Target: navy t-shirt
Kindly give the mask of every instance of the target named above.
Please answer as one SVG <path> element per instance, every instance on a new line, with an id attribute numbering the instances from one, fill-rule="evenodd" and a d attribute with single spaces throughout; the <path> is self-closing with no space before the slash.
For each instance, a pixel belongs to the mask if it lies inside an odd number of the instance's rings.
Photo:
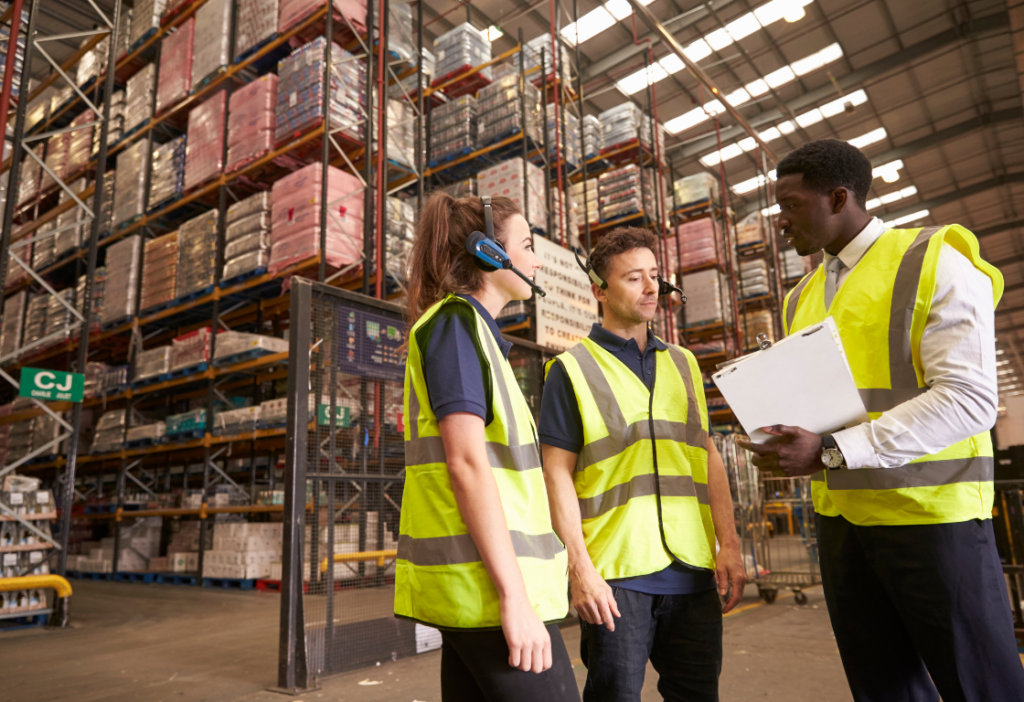
<path id="1" fill-rule="evenodd" d="M 471 327 L 472 321 L 456 313 L 454 306 L 459 303 L 450 303 L 438 311 L 423 357 L 423 369 L 431 407 L 438 420 L 457 412 L 467 412 L 482 417 L 488 426 L 493 418 L 484 380 L 483 369 L 473 339 L 476 329 Z M 493 335 L 502 354 L 506 357 L 513 344 L 503 339 L 495 321 L 488 311 L 470 295 L 459 295 L 471 303 L 484 320 Z"/>
<path id="2" fill-rule="evenodd" d="M 584 444 L 583 425 L 576 396 L 570 380 L 561 363 L 556 361 L 551 367 L 545 381 L 538 432 L 539 442 L 579 454 Z M 646 576 L 608 581 L 614 586 L 653 595 L 687 594 L 705 591 L 715 586 L 714 573 L 691 569 L 676 562 L 661 571 Z M 624 339 L 594 323 L 589 338 L 611 353 L 641 379 L 650 391 L 658 352 L 667 352 L 668 347 L 649 330 L 647 343 L 642 353 L 634 339 Z M 656 533 L 651 538 L 661 538 Z"/>

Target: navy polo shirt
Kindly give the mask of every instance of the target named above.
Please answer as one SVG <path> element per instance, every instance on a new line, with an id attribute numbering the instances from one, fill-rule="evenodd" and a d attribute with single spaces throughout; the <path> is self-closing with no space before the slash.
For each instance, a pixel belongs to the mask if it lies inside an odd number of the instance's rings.
<path id="1" fill-rule="evenodd" d="M 452 303 L 439 310 L 422 358 L 423 369 L 431 407 L 438 420 L 457 412 L 468 412 L 483 418 L 488 426 L 493 419 L 492 409 L 487 397 L 482 366 L 473 340 L 476 333 L 469 320 L 455 313 Z M 493 335 L 502 354 L 506 357 L 513 344 L 504 340 L 493 317 L 476 299 L 469 295 L 458 295 L 473 305 Z"/>
<path id="2" fill-rule="evenodd" d="M 561 362 L 555 362 L 551 367 L 545 381 L 538 432 L 540 442 L 579 454 L 584 444 L 583 424 L 576 396 L 569 378 Z M 662 571 L 641 577 L 608 581 L 616 587 L 654 595 L 688 594 L 705 591 L 715 586 L 714 573 L 695 570 L 674 562 Z M 657 353 L 667 351 L 668 347 L 648 329 L 647 345 L 642 353 L 635 339 L 623 339 L 595 323 L 589 335 L 590 339 L 612 354 L 643 381 L 649 391 L 652 387 Z M 660 538 L 659 534 L 651 534 L 652 538 Z"/>

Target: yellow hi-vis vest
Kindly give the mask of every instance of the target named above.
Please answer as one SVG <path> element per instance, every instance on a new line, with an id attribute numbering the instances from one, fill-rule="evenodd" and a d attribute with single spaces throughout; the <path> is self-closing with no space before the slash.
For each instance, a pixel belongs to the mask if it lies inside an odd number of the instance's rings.
<path id="1" fill-rule="evenodd" d="M 462 517 L 453 491 L 438 422 L 431 408 L 423 368 L 423 353 L 437 313 L 444 307 L 470 321 L 491 401 L 493 420 L 485 429 L 486 449 L 530 602 L 545 623 L 564 618 L 568 612 L 567 553 L 553 530 L 533 418 L 512 371 L 482 317 L 470 303 L 451 294 L 427 310 L 410 331 L 404 393 L 406 483 L 401 512 L 396 574 L 395 615 L 442 628 L 491 628 L 501 626 L 498 594 Z"/>
<path id="2" fill-rule="evenodd" d="M 920 358 L 920 343 L 936 287 L 936 274 L 940 250 L 944 243 L 954 247 L 992 280 L 995 306 L 1003 293 L 1003 280 L 1000 272 L 981 258 L 975 235 L 957 224 L 940 227 L 886 230 L 846 277 L 827 311 L 824 305 L 825 273 L 822 266 L 804 278 L 787 296 L 784 305 L 784 324 L 787 335 L 832 317 L 840 333 L 852 374 L 871 419 L 927 391 Z M 992 517 L 994 464 L 990 433 L 986 432 L 962 440 L 933 455 L 927 455 L 898 468 L 825 470 L 812 476 L 812 493 L 815 510 L 824 516 L 840 516 L 857 525 L 911 525 L 949 523 Z"/>
<path id="3" fill-rule="evenodd" d="M 599 574 L 607 580 L 643 576 L 663 570 L 676 560 L 699 569 L 715 568 L 716 540 L 708 496 L 708 416 L 699 367 L 691 353 L 675 346 L 656 353 L 655 374 L 652 391 L 628 368 L 595 341 L 587 338 L 552 361 L 561 362 L 574 388 L 583 424 L 584 445 L 578 456 L 573 478 L 581 512 L 583 533 L 588 552 Z"/>

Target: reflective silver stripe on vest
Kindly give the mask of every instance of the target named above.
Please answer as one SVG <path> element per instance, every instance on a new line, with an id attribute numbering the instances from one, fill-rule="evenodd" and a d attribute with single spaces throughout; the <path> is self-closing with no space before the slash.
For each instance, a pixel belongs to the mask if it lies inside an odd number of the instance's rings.
<path id="1" fill-rule="evenodd" d="M 994 458 L 986 456 L 951 459 L 914 463 L 895 468 L 879 469 L 843 469 L 828 472 L 827 483 L 829 490 L 883 490 L 907 488 L 934 487 L 958 483 L 985 482 L 994 480 Z"/>
<path id="2" fill-rule="evenodd" d="M 496 442 L 486 442 L 486 449 L 491 467 L 519 471 L 535 469 L 541 466 L 540 454 L 535 444 L 520 445 L 514 447 L 506 446 Z M 412 466 L 433 463 L 447 463 L 443 442 L 440 435 L 409 440 L 405 442 L 406 465 Z"/>
<path id="3" fill-rule="evenodd" d="M 701 417 L 694 386 L 693 374 L 687 359 L 681 350 L 673 346 L 668 346 L 669 353 L 683 381 L 687 396 L 686 444 L 693 446 L 707 446 L 707 434 L 703 429 L 701 423 Z"/>
<path id="4" fill-rule="evenodd" d="M 568 351 L 577 361 L 608 431 L 608 435 L 585 445 L 581 450 L 575 470 L 582 471 L 587 467 L 622 453 L 631 446 L 643 440 L 650 440 L 650 422 L 646 419 L 628 424 L 617 399 L 602 369 L 587 347 L 581 342 Z M 700 424 L 700 415 L 693 392 L 693 381 L 687 364 L 687 373 L 681 374 L 688 393 L 688 419 L 686 423 L 674 422 L 667 420 L 654 420 L 655 436 L 660 440 L 669 440 L 696 447 L 706 447 L 707 434 Z"/>
<path id="5" fill-rule="evenodd" d="M 862 388 L 858 390 L 867 411 L 871 413 L 883 413 L 928 391 L 927 387 L 920 388 L 915 387 L 911 388 Z"/>
<path id="6" fill-rule="evenodd" d="M 799 299 L 804 289 L 811 278 L 815 275 L 816 271 L 806 275 L 797 285 L 790 294 L 789 298 L 789 302 L 786 308 L 787 331 L 792 334 L 792 326 L 795 316 Z"/>
<path id="7" fill-rule="evenodd" d="M 918 381 L 912 358 L 911 327 L 923 263 L 931 236 L 942 227 L 926 227 L 921 230 L 900 261 L 893 285 L 888 337 L 889 353 L 890 387 L 895 388 L 918 388 Z"/>
<path id="8" fill-rule="evenodd" d="M 624 506 L 632 498 L 656 495 L 655 475 L 651 474 L 634 476 L 630 481 L 615 486 L 604 492 L 589 498 L 580 499 L 579 503 L 582 519 L 592 519 L 598 517 L 618 507 Z M 691 476 L 671 475 L 662 475 L 659 480 L 662 497 L 696 497 L 699 504 L 709 505 L 708 486 L 704 483 L 696 483 Z"/>
<path id="9" fill-rule="evenodd" d="M 418 566 L 447 566 L 482 562 L 481 557 L 470 534 L 438 537 L 416 538 L 404 534 L 399 536 L 397 551 L 397 558 Z M 533 558 L 543 560 L 552 560 L 565 549 L 553 533 L 530 535 L 519 531 L 509 531 L 517 558 Z"/>
<path id="10" fill-rule="evenodd" d="M 811 482 L 825 482 L 825 478 L 824 475 L 825 471 L 823 470 L 818 472 L 811 475 Z"/>

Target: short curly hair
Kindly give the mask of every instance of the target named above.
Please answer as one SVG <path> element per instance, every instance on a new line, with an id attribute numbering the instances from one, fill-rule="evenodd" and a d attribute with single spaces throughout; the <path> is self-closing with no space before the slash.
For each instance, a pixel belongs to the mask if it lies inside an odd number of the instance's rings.
<path id="1" fill-rule="evenodd" d="M 599 276 L 604 280 L 609 268 L 611 258 L 619 254 L 639 248 L 648 248 L 657 256 L 658 239 L 650 230 L 637 227 L 619 227 L 612 230 L 601 238 L 591 251 L 590 258 L 590 263 Z"/>
<path id="2" fill-rule="evenodd" d="M 777 177 L 799 174 L 803 176 L 803 183 L 812 190 L 822 193 L 828 193 L 840 187 L 845 187 L 854 193 L 857 204 L 864 208 L 872 180 L 872 166 L 867 157 L 857 148 L 847 142 L 834 139 L 824 139 L 808 143 L 790 153 L 780 161 L 776 170 Z"/>

